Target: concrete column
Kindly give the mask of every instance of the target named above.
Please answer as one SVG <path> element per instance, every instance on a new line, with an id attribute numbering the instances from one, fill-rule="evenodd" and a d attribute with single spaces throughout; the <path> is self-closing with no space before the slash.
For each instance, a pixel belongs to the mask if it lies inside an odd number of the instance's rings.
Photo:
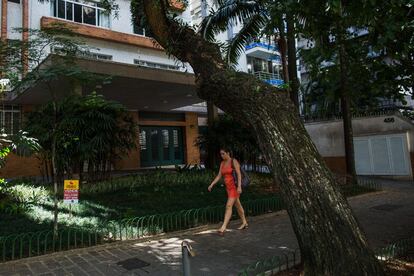
<path id="1" fill-rule="evenodd" d="M 7 12 L 8 0 L 2 0 L 1 5 L 2 5 L 1 14 L 1 32 L 0 30 L 1 36 L 1 40 L 4 41 L 7 39 Z"/>
<path id="2" fill-rule="evenodd" d="M 1 0 L 1 19 L 0 38 L 0 43 L 2 44 L 6 42 L 7 40 L 7 9 L 8 1 L 6 0 Z M 3 53 L 0 53 L 0 65 L 4 65 L 2 64 L 3 58 Z M 3 72 L 0 71 L 0 78 L 4 76 Z M 2 97 L 0 100 L 3 100 Z M 4 95 L 0 96 L 3 97 L 3 96 Z"/>

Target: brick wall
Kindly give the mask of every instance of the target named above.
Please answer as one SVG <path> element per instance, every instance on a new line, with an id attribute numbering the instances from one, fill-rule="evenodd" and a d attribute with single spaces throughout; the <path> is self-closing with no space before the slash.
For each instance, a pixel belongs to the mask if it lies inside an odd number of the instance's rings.
<path id="1" fill-rule="evenodd" d="M 341 156 L 337 156 L 339 157 L 323 157 L 324 160 L 328 168 L 334 173 L 341 174 L 341 175 L 346 174 L 346 162 L 345 157 Z"/>
<path id="2" fill-rule="evenodd" d="M 181 122 L 163 121 L 139 121 L 138 112 L 131 112 L 136 122 L 141 125 L 156 126 L 178 126 L 183 128 L 184 138 L 184 150 L 185 162 L 188 164 L 200 164 L 200 155 L 199 148 L 195 144 L 199 134 L 198 131 L 198 115 L 195 113 L 189 112 L 185 114 L 185 121 Z M 140 155 L 139 142 L 137 149 L 131 152 L 121 160 L 117 161 L 115 168 L 118 170 L 135 170 L 140 168 Z"/>
<path id="3" fill-rule="evenodd" d="M 199 147 L 195 145 L 196 142 L 199 135 L 198 130 L 198 115 L 195 113 L 187 112 L 185 118 L 186 116 L 185 137 L 186 159 L 186 163 L 189 164 L 199 164 L 200 162 L 200 154 Z"/>
<path id="4" fill-rule="evenodd" d="M 121 160 L 117 160 L 115 163 L 115 169 L 118 170 L 136 170 L 140 168 L 140 152 L 138 136 L 139 131 L 138 129 L 137 136 L 137 142 L 136 140 L 137 147 L 128 153 L 128 155 L 124 156 Z M 134 111 L 136 112 L 129 112 L 132 117 L 137 126 L 139 121 L 138 115 L 138 112 Z"/>
<path id="5" fill-rule="evenodd" d="M 29 177 L 34 176 L 40 176 L 41 174 L 40 167 L 41 169 L 41 163 L 39 159 L 34 156 L 28 157 L 21 157 L 14 154 L 10 154 L 6 159 L 6 165 L 0 171 L 0 177 L 3 178 Z"/>
<path id="6" fill-rule="evenodd" d="M 144 121 L 140 122 L 138 116 L 138 112 L 135 111 L 130 113 L 137 124 L 165 126 L 165 125 L 174 126 L 179 126 L 183 128 L 185 146 L 184 144 L 184 150 L 185 162 L 188 164 L 200 164 L 200 155 L 199 148 L 195 144 L 199 134 L 198 131 L 198 114 L 189 112 L 185 114 L 185 122 L 180 122 Z M 40 176 L 40 161 L 35 157 L 19 157 L 12 154 L 7 160 L 5 167 L 0 170 L 0 177 L 8 178 L 19 177 Z M 115 170 L 136 170 L 140 168 L 140 150 L 138 141 L 139 141 L 137 136 L 137 148 L 133 150 L 127 155 L 124 156 L 121 160 L 117 160 L 115 164 Z M 28 106 L 23 107 L 24 112 L 28 112 L 32 107 Z"/>

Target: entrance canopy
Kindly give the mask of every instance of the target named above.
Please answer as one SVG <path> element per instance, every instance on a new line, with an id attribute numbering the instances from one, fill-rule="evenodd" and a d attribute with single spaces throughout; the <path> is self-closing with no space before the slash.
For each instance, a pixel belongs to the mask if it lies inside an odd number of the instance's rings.
<path id="1" fill-rule="evenodd" d="M 102 61 L 83 58 L 77 58 L 76 63 L 81 68 L 90 72 L 112 77 L 110 83 L 90 88 L 83 87 L 81 91 L 84 94 L 94 91 L 105 96 L 106 99 L 116 101 L 131 109 L 138 110 L 159 111 L 163 112 L 198 103 L 204 102 L 197 97 L 195 89 L 195 80 L 193 74 L 169 70 L 156 69 L 139 66 L 108 61 Z M 39 81 L 33 83 L 25 89 L 21 89 L 18 93 L 15 91 L 11 102 L 17 104 L 25 104 L 34 105 L 43 104 L 51 100 L 51 96 L 46 84 Z M 73 86 L 67 78 L 63 77 L 53 83 L 54 90 L 58 92 L 57 96 L 61 98 L 69 94 Z M 47 66 L 54 62 L 51 55 L 39 66 Z"/>

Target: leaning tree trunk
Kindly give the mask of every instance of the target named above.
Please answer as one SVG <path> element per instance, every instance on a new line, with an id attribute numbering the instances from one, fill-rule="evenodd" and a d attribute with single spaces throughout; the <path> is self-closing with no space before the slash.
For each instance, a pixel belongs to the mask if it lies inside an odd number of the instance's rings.
<path id="1" fill-rule="evenodd" d="M 294 107 L 286 92 L 264 83 L 250 75 L 229 69 L 224 62 L 216 45 L 205 41 L 192 30 L 166 17 L 167 1 L 144 0 L 144 9 L 154 37 L 168 52 L 184 62 L 188 62 L 194 69 L 199 98 L 212 101 L 218 107 L 238 120 L 248 124 L 253 129 L 260 147 L 276 181 L 280 183 L 283 198 L 302 253 L 306 273 L 310 275 L 383 275 L 382 267 L 369 247 L 363 233 L 358 226 L 345 197 L 343 196 L 296 113 L 291 111 Z"/>
<path id="2" fill-rule="evenodd" d="M 289 91 L 291 100 L 297 106 L 299 112 L 299 82 L 297 74 L 297 63 L 296 65 L 297 59 L 296 52 L 295 29 L 295 24 L 294 15 L 290 13 L 286 14 L 287 36 L 287 43 L 288 65 L 288 73 L 289 77 L 290 87 Z"/>

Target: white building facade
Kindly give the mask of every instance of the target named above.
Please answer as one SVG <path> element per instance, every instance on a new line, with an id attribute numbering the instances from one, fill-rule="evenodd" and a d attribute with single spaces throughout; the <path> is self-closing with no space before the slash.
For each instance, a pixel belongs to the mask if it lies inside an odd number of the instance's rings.
<path id="1" fill-rule="evenodd" d="M 1 37 L 2 41 L 13 40 L 29 40 L 30 38 L 17 28 L 41 30 L 57 23 L 71 29 L 90 50 L 88 54 L 76 60 L 77 65 L 94 73 L 107 75 L 112 77 L 111 83 L 96 88 L 97 92 L 108 99 L 117 101 L 127 107 L 139 128 L 138 148 L 113 166 L 118 170 L 134 170 L 145 167 L 191 164 L 199 164 L 199 149 L 194 143 L 198 136 L 198 113 L 185 111 L 179 112 L 173 110 L 180 107 L 202 102 L 196 95 L 192 68 L 167 55 L 163 49 L 155 42 L 141 26 L 134 26 L 130 9 L 131 0 L 117 0 L 118 9 L 110 15 L 99 5 L 99 1 L 69 0 L 51 0 L 47 1 L 27 0 L 1 0 L 0 7 L 1 18 L 0 23 Z M 0 114 L 0 123 L 8 134 L 15 134 L 22 127 L 22 119 L 26 113 L 40 105 L 47 103 L 50 99 L 43 86 L 37 83 L 18 94 L 13 94 L 2 103 Z M 38 176 L 41 170 L 39 161 L 35 158 L 22 158 L 11 155 L 5 168 L 0 171 L 1 176 L 7 178 L 26 176 Z M 184 21 L 190 23 L 190 13 L 179 3 L 171 3 L 171 12 L 175 13 Z M 78 87 L 81 94 L 92 93 L 85 87 Z M 62 96 L 68 92 L 62 77 Z M 46 53 L 54 53 L 54 49 L 46 49 Z M 47 64 L 50 60 L 47 56 L 43 64 Z"/>

